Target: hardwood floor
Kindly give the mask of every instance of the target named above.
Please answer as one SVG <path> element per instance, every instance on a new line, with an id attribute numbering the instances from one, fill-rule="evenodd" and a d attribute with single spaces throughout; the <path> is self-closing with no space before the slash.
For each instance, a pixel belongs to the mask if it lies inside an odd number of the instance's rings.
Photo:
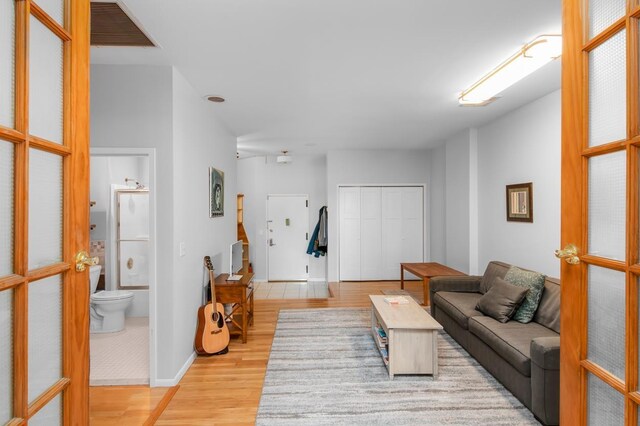
<path id="1" fill-rule="evenodd" d="M 369 307 L 368 294 L 380 294 L 383 289 L 400 289 L 399 281 L 387 282 L 357 282 L 331 283 L 330 288 L 334 297 L 326 299 L 311 299 L 255 300 L 255 325 L 249 329 L 248 342 L 243 345 L 240 338 L 232 338 L 228 354 L 211 358 L 198 357 L 180 382 L 180 388 L 155 424 L 164 425 L 254 425 L 279 310 L 287 309 L 338 307 Z M 91 415 L 92 425 L 121 424 L 137 424 L 130 421 L 137 421 L 142 425 L 147 418 L 138 414 L 146 410 L 149 414 L 153 407 L 149 408 L 151 398 L 147 396 L 154 391 L 147 388 L 126 390 L 127 398 L 116 391 L 110 397 L 109 388 L 91 388 Z M 405 282 L 405 290 L 414 293 L 422 293 L 422 286 L 420 281 Z M 136 397 L 137 392 L 144 396 Z M 141 402 L 137 408 L 136 401 Z"/>

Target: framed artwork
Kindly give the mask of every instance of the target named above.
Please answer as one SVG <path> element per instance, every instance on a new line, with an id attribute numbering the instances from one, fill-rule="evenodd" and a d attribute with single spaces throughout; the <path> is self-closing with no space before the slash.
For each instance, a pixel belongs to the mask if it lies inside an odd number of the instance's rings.
<path id="1" fill-rule="evenodd" d="M 533 193 L 532 182 L 527 183 L 515 184 L 505 186 L 506 187 L 507 221 L 528 222 L 533 222 Z"/>
<path id="2" fill-rule="evenodd" d="M 224 172 L 210 166 L 209 171 L 210 197 L 210 218 L 224 216 Z"/>

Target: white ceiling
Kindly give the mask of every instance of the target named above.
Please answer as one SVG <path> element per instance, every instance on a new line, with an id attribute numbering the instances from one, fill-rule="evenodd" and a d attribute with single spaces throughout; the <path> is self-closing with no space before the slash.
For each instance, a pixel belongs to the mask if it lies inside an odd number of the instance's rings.
<path id="1" fill-rule="evenodd" d="M 464 128 L 483 124 L 560 87 L 560 61 L 555 61 L 503 93 L 501 99 L 484 108 L 462 108 L 457 105 L 457 94 L 524 44 L 541 34 L 561 33 L 561 0 L 155 0 L 123 0 L 125 5 L 162 48 L 92 48 L 92 63 L 127 64 L 170 64 L 176 66 L 201 95 L 214 94 L 224 96 L 228 102 L 217 106 L 221 117 L 238 137 L 239 149 L 245 153 L 274 152 L 285 149 L 295 152 L 322 152 L 332 148 L 355 149 L 423 148 L 437 145 L 447 137 Z"/>

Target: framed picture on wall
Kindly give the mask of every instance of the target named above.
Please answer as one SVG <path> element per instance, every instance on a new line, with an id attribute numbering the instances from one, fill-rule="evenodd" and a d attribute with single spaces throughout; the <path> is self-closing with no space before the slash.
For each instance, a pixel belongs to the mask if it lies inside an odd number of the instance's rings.
<path id="1" fill-rule="evenodd" d="M 224 216 L 224 172 L 210 166 L 209 171 L 210 197 L 210 218 Z"/>
<path id="2" fill-rule="evenodd" d="M 505 186 L 506 187 L 507 221 L 526 222 L 533 222 L 533 195 L 532 182 L 527 183 L 515 184 Z"/>

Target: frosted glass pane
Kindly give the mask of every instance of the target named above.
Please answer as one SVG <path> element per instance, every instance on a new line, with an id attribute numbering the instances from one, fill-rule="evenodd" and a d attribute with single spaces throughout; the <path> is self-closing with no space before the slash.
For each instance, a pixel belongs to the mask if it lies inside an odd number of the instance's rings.
<path id="1" fill-rule="evenodd" d="M 62 424 L 62 399 L 61 395 L 58 395 L 39 411 L 28 422 L 29 426 L 53 426 Z"/>
<path id="2" fill-rule="evenodd" d="M 31 148 L 30 153 L 29 180 L 29 269 L 45 266 L 62 260 L 62 208 L 63 204 L 62 181 L 62 157 Z"/>
<path id="3" fill-rule="evenodd" d="M 15 0 L 0 0 L 0 124 L 7 127 L 14 128 L 14 111 L 15 55 Z"/>
<path id="4" fill-rule="evenodd" d="M 30 403 L 62 377 L 62 286 L 61 275 L 28 283 L 28 351 L 29 355 L 28 376 L 28 398 Z"/>
<path id="5" fill-rule="evenodd" d="M 64 0 L 35 0 L 35 3 L 39 6 L 50 16 L 58 23 L 63 26 L 64 24 Z"/>
<path id="6" fill-rule="evenodd" d="M 149 196 L 148 192 L 136 193 L 119 192 L 119 214 L 120 234 L 119 239 L 124 240 L 145 240 L 149 238 Z"/>
<path id="7" fill-rule="evenodd" d="M 618 140 L 626 139 L 626 41 L 625 32 L 623 30 L 589 53 L 589 146 L 594 146 Z"/>
<path id="8" fill-rule="evenodd" d="M 592 38 L 611 25 L 620 18 L 624 16 L 626 12 L 626 0 L 589 0 L 589 36 Z"/>
<path id="9" fill-rule="evenodd" d="M 8 142 L 0 141 L 0 277 L 8 275 L 13 273 L 13 216 L 14 194 L 14 145 Z"/>
<path id="10" fill-rule="evenodd" d="M 29 130 L 30 134 L 61 144 L 63 140 L 63 43 L 55 34 L 50 31 L 38 20 L 32 16 L 30 20 L 30 38 L 29 61 L 30 78 L 29 97 Z"/>
<path id="11" fill-rule="evenodd" d="M 0 292 L 0 424 L 4 424 L 13 417 L 12 414 L 12 401 L 13 388 L 12 384 L 13 376 L 13 338 L 12 334 L 13 330 L 13 301 L 12 303 L 13 293 L 11 289 Z"/>
<path id="12" fill-rule="evenodd" d="M 625 260 L 626 198 L 626 151 L 620 151 L 613 153 L 589 158 L 589 189 L 588 198 L 589 215 L 588 236 L 589 244 L 588 253 L 598 256 L 621 260 Z"/>
<path id="13" fill-rule="evenodd" d="M 592 374 L 588 374 L 588 403 L 587 424 L 591 426 L 615 426 L 624 424 L 624 396 Z"/>
<path id="14" fill-rule="evenodd" d="M 594 266 L 588 266 L 588 359 L 610 372 L 623 381 L 625 377 L 625 273 Z"/>
<path id="15" fill-rule="evenodd" d="M 148 259 L 148 253 L 149 251 L 148 242 L 142 242 L 137 241 L 133 242 L 120 242 L 120 286 L 124 288 L 130 287 L 149 286 L 148 272 L 149 268 Z"/>

